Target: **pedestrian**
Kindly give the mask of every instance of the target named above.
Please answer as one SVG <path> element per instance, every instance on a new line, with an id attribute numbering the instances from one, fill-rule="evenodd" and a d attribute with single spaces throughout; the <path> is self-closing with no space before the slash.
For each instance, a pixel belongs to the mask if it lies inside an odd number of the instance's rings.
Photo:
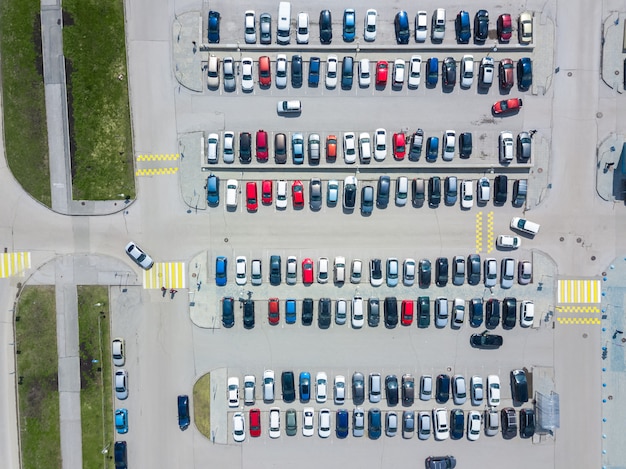
<path id="1" fill-rule="evenodd" d="M 531 130 L 530 129 L 530 133 L 529 131 L 531 137 L 535 136 L 533 135 L 538 131 L 535 129 Z"/>
<path id="2" fill-rule="evenodd" d="M 161 288 L 163 298 L 164 297 L 165 297 L 167 290 L 165 286 L 162 286 Z"/>
<path id="3" fill-rule="evenodd" d="M 171 297 L 172 300 L 177 292 L 177 290 L 173 289 L 171 289 L 170 291 Z"/>

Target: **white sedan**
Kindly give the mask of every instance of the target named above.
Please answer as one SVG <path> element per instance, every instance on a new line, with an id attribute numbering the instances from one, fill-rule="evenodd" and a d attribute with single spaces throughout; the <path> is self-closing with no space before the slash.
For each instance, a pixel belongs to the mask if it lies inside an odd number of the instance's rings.
<path id="1" fill-rule="evenodd" d="M 351 132 L 344 133 L 344 155 L 345 163 L 350 164 L 355 163 L 356 159 L 356 138 L 355 133 Z"/>
<path id="2" fill-rule="evenodd" d="M 496 246 L 500 248 L 507 249 L 518 249 L 521 245 L 521 237 L 512 235 L 499 235 L 496 241 Z"/>
<path id="3" fill-rule="evenodd" d="M 500 402 L 500 381 L 498 375 L 490 375 L 487 377 L 487 381 L 488 395 L 487 393 L 488 401 L 488 406 L 498 406 Z"/>
<path id="4" fill-rule="evenodd" d="M 410 62 L 408 78 L 408 84 L 409 88 L 416 88 L 420 85 L 421 79 L 421 65 L 422 61 L 421 56 L 417 55 L 411 56 Z"/>
<path id="5" fill-rule="evenodd" d="M 375 130 L 375 141 L 374 158 L 378 161 L 382 161 L 385 159 L 387 151 L 386 136 L 386 130 L 381 128 Z"/>
<path id="6" fill-rule="evenodd" d="M 150 269 L 153 266 L 154 262 L 151 257 L 138 247 L 135 243 L 131 241 L 127 244 L 125 249 L 128 256 L 132 259 L 141 267 L 146 270 Z"/>
<path id="7" fill-rule="evenodd" d="M 327 398 L 327 376 L 325 372 L 318 372 L 316 376 L 316 385 L 315 383 L 316 391 L 316 402 L 321 403 L 326 402 Z"/>
<path id="8" fill-rule="evenodd" d="M 462 184 L 461 191 L 461 207 L 467 209 L 471 208 L 473 205 L 473 181 L 469 180 L 464 180 Z"/>
<path id="9" fill-rule="evenodd" d="M 425 11 L 418 11 L 415 21 L 415 38 L 416 42 L 425 42 L 427 37 L 428 17 L 428 13 Z"/>
<path id="10" fill-rule="evenodd" d="M 278 54 L 276 60 L 276 74 L 275 83 L 277 88 L 285 88 L 287 85 L 287 59 L 285 54 Z"/>
<path id="11" fill-rule="evenodd" d="M 247 280 L 247 273 L 246 271 L 247 261 L 245 256 L 236 256 L 236 285 L 245 285 Z"/>
<path id="12" fill-rule="evenodd" d="M 328 438 L 331 432 L 330 415 L 330 409 L 321 409 L 319 413 L 318 435 L 322 438 Z"/>
<path id="13" fill-rule="evenodd" d="M 327 88 L 332 89 L 336 88 L 337 82 L 337 77 L 338 59 L 336 55 L 329 55 L 327 59 L 327 70 L 325 82 Z"/>
<path id="14" fill-rule="evenodd" d="M 303 436 L 313 436 L 314 430 L 314 408 L 310 407 L 303 408 L 303 425 L 302 430 Z"/>
<path id="15" fill-rule="evenodd" d="M 479 439 L 481 428 L 481 421 L 482 423 L 481 414 L 477 411 L 471 411 L 468 413 L 467 430 L 467 438 L 471 441 L 475 441 Z"/>
<path id="16" fill-rule="evenodd" d="M 239 442 L 243 442 L 246 436 L 245 427 L 245 423 L 244 414 L 241 412 L 236 412 L 233 416 L 233 437 L 234 441 Z"/>
<path id="17" fill-rule="evenodd" d="M 239 403 L 239 379 L 236 377 L 230 377 L 227 382 L 228 394 L 228 399 L 229 407 L 237 407 Z"/>
<path id="18" fill-rule="evenodd" d="M 250 58 L 242 58 L 242 91 L 252 91 L 254 87 L 253 74 L 253 60 Z"/>

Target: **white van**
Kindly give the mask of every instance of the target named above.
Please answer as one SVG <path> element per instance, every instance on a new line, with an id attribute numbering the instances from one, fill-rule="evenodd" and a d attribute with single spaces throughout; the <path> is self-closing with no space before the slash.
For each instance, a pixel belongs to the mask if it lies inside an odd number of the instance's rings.
<path id="1" fill-rule="evenodd" d="M 514 217 L 511 221 L 510 226 L 512 228 L 526 233 L 532 235 L 536 235 L 540 229 L 540 225 L 523 218 L 518 217 Z"/>
<path id="2" fill-rule="evenodd" d="M 437 41 L 443 41 L 445 34 L 445 24 L 446 20 L 445 9 L 439 7 L 434 13 L 432 17 L 432 22 L 431 39 Z"/>
<path id="3" fill-rule="evenodd" d="M 277 30 L 277 44 L 289 44 L 290 40 L 291 11 L 291 6 L 290 2 L 280 2 L 279 7 L 278 13 Z"/>

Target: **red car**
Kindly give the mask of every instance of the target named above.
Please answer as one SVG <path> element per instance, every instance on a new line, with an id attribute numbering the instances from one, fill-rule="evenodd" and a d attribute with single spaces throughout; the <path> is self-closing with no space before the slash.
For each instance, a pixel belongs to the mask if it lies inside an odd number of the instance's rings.
<path id="1" fill-rule="evenodd" d="M 302 182 L 299 180 L 295 180 L 292 185 L 292 200 L 294 208 L 300 208 L 304 207 L 304 191 Z"/>
<path id="2" fill-rule="evenodd" d="M 251 437 L 259 437 L 261 433 L 261 428 L 260 409 L 256 408 L 252 408 L 249 413 L 249 423 L 250 433 Z"/>
<path id="3" fill-rule="evenodd" d="M 521 98 L 510 98 L 510 99 L 499 101 L 495 103 L 492 107 L 492 112 L 497 115 L 502 114 L 507 114 L 517 112 L 522 107 L 523 103 Z"/>
<path id="4" fill-rule="evenodd" d="M 265 205 L 270 205 L 272 204 L 273 192 L 273 184 L 271 180 L 263 180 L 262 185 L 262 203 Z"/>
<path id="5" fill-rule="evenodd" d="M 267 161 L 268 157 L 268 135 L 266 131 L 262 130 L 258 130 L 256 133 L 256 156 L 259 161 Z"/>
<path id="6" fill-rule="evenodd" d="M 267 56 L 261 56 L 258 61 L 259 73 L 259 84 L 264 87 L 271 86 L 271 77 L 270 58 Z"/>
<path id="7" fill-rule="evenodd" d="M 512 36 L 512 20 L 510 14 L 502 14 L 498 17 L 497 24 L 497 32 L 500 42 L 509 42 Z"/>
<path id="8" fill-rule="evenodd" d="M 412 300 L 403 300 L 401 306 L 401 321 L 402 325 L 406 326 L 410 326 L 412 324 L 413 320 L 414 309 L 414 305 Z"/>
<path id="9" fill-rule="evenodd" d="M 388 62 L 384 61 L 378 61 L 376 65 L 376 86 L 386 86 L 388 75 Z"/>
<path id="10" fill-rule="evenodd" d="M 405 142 L 405 137 L 404 133 L 394 133 L 392 142 L 393 144 L 393 148 L 394 158 L 398 160 L 404 159 L 406 151 Z"/>
<path id="11" fill-rule="evenodd" d="M 258 210 L 257 186 L 256 182 L 246 182 L 246 200 L 247 208 L 249 212 L 254 212 Z"/>
<path id="12" fill-rule="evenodd" d="M 271 325 L 275 325 L 279 323 L 280 314 L 279 313 L 279 298 L 270 298 L 268 301 L 268 321 Z"/>
<path id="13" fill-rule="evenodd" d="M 314 279 L 313 261 L 309 258 L 305 258 L 302 262 L 302 271 L 303 283 L 308 285 L 313 283 Z"/>
<path id="14" fill-rule="evenodd" d="M 505 58 L 500 61 L 499 68 L 499 82 L 501 89 L 507 90 L 513 87 L 514 81 L 514 68 L 513 61 L 509 58 Z"/>

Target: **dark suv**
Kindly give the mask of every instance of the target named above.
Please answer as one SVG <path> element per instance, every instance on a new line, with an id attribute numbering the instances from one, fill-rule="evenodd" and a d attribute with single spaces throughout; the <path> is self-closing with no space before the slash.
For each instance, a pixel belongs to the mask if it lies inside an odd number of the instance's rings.
<path id="1" fill-rule="evenodd" d="M 450 379 L 449 375 L 443 374 L 439 374 L 436 379 L 436 401 L 441 404 L 445 403 L 449 400 L 450 386 Z"/>
<path id="2" fill-rule="evenodd" d="M 389 201 L 390 185 L 390 177 L 386 175 L 383 175 L 379 177 L 377 188 L 376 202 L 377 208 L 383 208 L 387 207 Z"/>
<path id="3" fill-rule="evenodd" d="M 458 440 L 463 437 L 464 423 L 465 422 L 463 410 L 459 409 L 452 409 L 450 413 L 450 438 L 454 440 Z"/>
<path id="4" fill-rule="evenodd" d="M 512 395 L 513 401 L 519 403 L 523 403 L 527 402 L 529 398 L 528 393 L 528 385 L 525 371 L 520 369 L 511 371 L 511 385 Z"/>
<path id="5" fill-rule="evenodd" d="M 510 439 L 514 438 L 517 434 L 517 424 L 516 413 L 514 409 L 510 407 L 501 409 L 501 416 L 502 434 L 504 439 Z"/>
<path id="6" fill-rule="evenodd" d="M 240 160 L 243 163 L 250 163 L 252 158 L 251 143 L 251 134 L 248 132 L 241 132 L 239 136 L 239 140 Z"/>
<path id="7" fill-rule="evenodd" d="M 126 441 L 117 441 L 114 445 L 114 453 L 115 469 L 127 469 L 127 445 Z"/>
<path id="8" fill-rule="evenodd" d="M 303 71 L 302 56 L 298 55 L 293 55 L 291 63 L 291 81 L 292 87 L 296 88 L 300 88 L 302 86 L 303 76 Z"/>
<path id="9" fill-rule="evenodd" d="M 330 44 L 332 40 L 332 19 L 330 10 L 322 10 L 320 13 L 319 25 L 320 31 L 320 40 L 322 44 Z"/>
<path id="10" fill-rule="evenodd" d="M 326 329 L 330 327 L 331 319 L 331 298 L 322 298 L 319 300 L 318 311 L 318 327 L 321 329 Z"/>
<path id="11" fill-rule="evenodd" d="M 274 286 L 280 285 L 281 281 L 281 257 L 277 255 L 272 255 L 270 258 L 270 284 Z"/>
<path id="12" fill-rule="evenodd" d="M 243 317 L 244 328 L 249 329 L 254 328 L 255 322 L 255 314 L 254 301 L 249 299 L 244 301 L 244 319 Z"/>
<path id="13" fill-rule="evenodd" d="M 519 421 L 520 438 L 530 438 L 534 435 L 535 431 L 535 413 L 533 409 L 527 409 L 525 408 L 520 410 L 519 415 Z"/>
<path id="14" fill-rule="evenodd" d="M 467 277 L 469 285 L 476 285 L 480 282 L 481 274 L 481 260 L 479 254 L 472 254 L 468 256 L 467 265 Z"/>
<path id="15" fill-rule="evenodd" d="M 313 299 L 309 298 L 305 298 L 303 301 L 302 318 L 302 324 L 306 326 L 311 326 L 313 319 Z"/>
<path id="16" fill-rule="evenodd" d="M 398 378 L 394 375 L 387 375 L 385 379 L 385 385 L 387 402 L 389 406 L 393 406 L 397 405 L 399 400 L 398 391 Z"/>
<path id="17" fill-rule="evenodd" d="M 295 384 L 294 373 L 290 371 L 283 371 L 281 377 L 282 393 L 284 402 L 289 403 L 295 401 Z"/>
<path id="18" fill-rule="evenodd" d="M 379 323 L 380 317 L 380 307 L 378 298 L 370 298 L 368 302 L 368 325 L 371 327 L 377 327 Z"/>
<path id="19" fill-rule="evenodd" d="M 486 304 L 486 317 L 485 324 L 488 329 L 493 329 L 498 326 L 500 319 L 500 302 L 498 299 L 490 298 Z"/>
<path id="20" fill-rule="evenodd" d="M 440 287 L 445 287 L 448 282 L 448 259 L 444 257 L 439 257 L 436 261 L 436 285 Z"/>
<path id="21" fill-rule="evenodd" d="M 517 302 L 516 298 L 508 297 L 503 300 L 502 309 L 502 325 L 504 329 L 511 329 L 515 327 L 516 321 L 516 316 Z"/>
<path id="22" fill-rule="evenodd" d="M 384 316 L 385 326 L 388 328 L 393 328 L 397 326 L 398 320 L 397 301 L 396 297 L 386 297 L 384 304 Z"/>
<path id="23" fill-rule="evenodd" d="M 483 300 L 480 298 L 474 298 L 470 300 L 470 325 L 473 327 L 480 327 L 483 322 Z"/>
<path id="24" fill-rule="evenodd" d="M 429 327 L 430 323 L 430 300 L 428 296 L 419 296 L 417 303 L 418 317 L 417 324 L 418 328 L 425 328 Z"/>

